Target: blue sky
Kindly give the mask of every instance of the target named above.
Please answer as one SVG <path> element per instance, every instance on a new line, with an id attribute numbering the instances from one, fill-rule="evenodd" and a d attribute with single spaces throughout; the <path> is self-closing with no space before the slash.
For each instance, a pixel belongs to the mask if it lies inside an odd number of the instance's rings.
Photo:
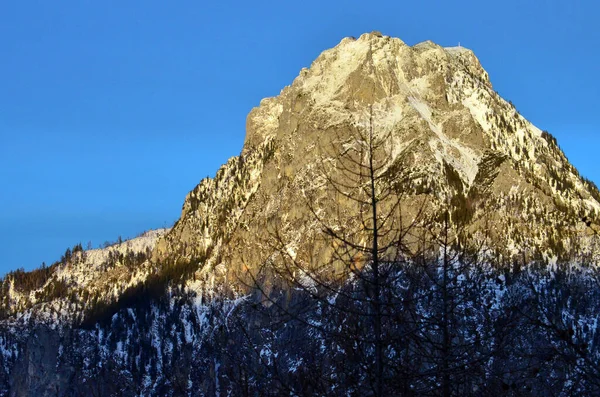
<path id="1" fill-rule="evenodd" d="M 131 237 L 147 229 L 169 225 L 178 218 L 185 194 L 207 175 L 212 176 L 221 164 L 242 150 L 246 114 L 264 97 L 275 95 L 324 50 L 337 44 L 343 38 L 374 30 L 397 37 L 412 45 L 428 39 L 445 46 L 458 44 L 473 49 L 488 72 L 496 90 L 537 126 L 550 131 L 580 172 L 600 185 L 598 107 L 600 103 L 598 4 L 591 1 L 409 1 L 357 1 L 249 2 L 157 1 L 26 0 L 0 3 L 0 274 L 22 266 L 28 269 L 57 260 L 68 246 L 89 241 L 95 246 L 119 236 Z"/>

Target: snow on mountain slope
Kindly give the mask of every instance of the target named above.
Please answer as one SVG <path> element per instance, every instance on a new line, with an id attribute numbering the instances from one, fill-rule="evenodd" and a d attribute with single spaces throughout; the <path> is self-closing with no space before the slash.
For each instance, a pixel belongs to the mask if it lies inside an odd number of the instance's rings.
<path id="1" fill-rule="evenodd" d="M 9 273 L 2 282 L 3 297 L 2 306 L 5 315 L 15 315 L 15 321 L 26 323 L 33 319 L 53 324 L 58 320 L 72 320 L 82 315 L 88 305 L 98 301 L 110 302 L 118 299 L 121 293 L 129 287 L 143 282 L 154 270 L 154 266 L 149 260 L 152 251 L 158 239 L 166 233 L 169 229 L 159 229 L 146 232 L 138 237 L 103 248 L 87 250 L 74 250 L 68 257 L 64 256 L 62 260 L 47 268 L 28 273 Z"/>

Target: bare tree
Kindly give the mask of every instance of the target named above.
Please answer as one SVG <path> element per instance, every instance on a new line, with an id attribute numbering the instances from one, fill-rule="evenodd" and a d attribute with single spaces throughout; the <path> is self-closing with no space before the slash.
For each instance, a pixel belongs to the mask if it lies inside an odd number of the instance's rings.
<path id="1" fill-rule="evenodd" d="M 268 242 L 273 254 L 270 261 L 257 271 L 250 273 L 249 287 L 259 290 L 260 299 L 270 307 L 270 315 L 280 324 L 293 320 L 315 330 L 345 354 L 324 358 L 323 367 L 334 369 L 346 367 L 345 374 L 356 379 L 345 379 L 346 385 L 354 384 L 358 388 L 368 385 L 371 394 L 378 396 L 386 395 L 386 382 L 392 378 L 398 382 L 398 372 L 391 369 L 398 364 L 390 365 L 390 348 L 399 337 L 397 324 L 401 319 L 401 308 L 407 304 L 397 292 L 400 268 L 416 253 L 419 223 L 424 219 L 426 201 L 418 201 L 417 207 L 401 205 L 414 176 L 406 172 L 403 153 L 395 148 L 392 132 L 378 129 L 373 106 L 368 106 L 364 120 L 355 120 L 350 131 L 335 135 L 319 147 L 319 173 L 314 179 L 321 182 L 305 190 L 304 195 L 310 220 L 320 232 L 311 237 L 313 251 L 306 255 L 289 251 L 291 243 L 285 232 L 276 225 L 270 230 Z M 300 291 L 308 299 L 300 299 L 295 302 L 281 299 L 282 291 L 273 288 L 275 278 L 279 280 L 281 289 L 288 291 Z M 330 319 L 337 319 L 338 329 L 314 320 L 314 312 L 326 313 Z M 350 376 L 347 360 L 349 356 L 361 373 Z M 322 385 L 340 375 L 324 371 Z M 353 321 L 344 322 L 344 317 Z M 330 363 L 337 359 L 336 366 Z"/>

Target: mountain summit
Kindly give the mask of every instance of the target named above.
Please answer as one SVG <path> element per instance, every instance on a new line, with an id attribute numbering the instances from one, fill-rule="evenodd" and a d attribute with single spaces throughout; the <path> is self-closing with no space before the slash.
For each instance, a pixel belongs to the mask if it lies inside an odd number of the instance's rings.
<path id="1" fill-rule="evenodd" d="M 372 298 L 370 289 L 354 291 L 363 271 L 370 273 L 376 252 L 380 252 L 382 264 L 419 262 L 410 256 L 422 252 L 424 234 L 447 235 L 435 243 L 447 269 L 448 231 L 470 239 L 491 254 L 479 255 L 498 267 L 536 263 L 550 268 L 566 263 L 588 263 L 598 259 L 600 193 L 594 184 L 579 175 L 550 134 L 535 127 L 494 91 L 489 76 L 471 50 L 461 47 L 442 47 L 429 41 L 408 47 L 402 40 L 375 32 L 344 40 L 324 52 L 276 97 L 263 99 L 248 115 L 245 141 L 241 154 L 228 160 L 213 177 L 202 180 L 185 198 L 180 218 L 170 230 L 156 231 L 97 250 L 70 249 L 54 265 L 31 272 L 12 272 L 2 280 L 0 347 L 0 395 L 198 395 L 257 394 L 265 386 L 294 395 L 344 394 L 362 393 L 369 377 L 353 367 L 336 368 L 350 356 L 339 353 L 349 348 L 323 329 L 347 326 L 346 317 L 331 316 L 323 326 L 328 306 L 347 296 Z M 523 346 L 498 353 L 489 346 L 504 346 L 500 336 L 482 333 L 455 357 L 477 357 L 478 383 L 456 393 L 480 395 L 496 387 L 529 382 L 523 374 L 512 375 L 502 372 Z M 486 299 L 486 305 L 454 306 L 466 321 L 456 328 L 466 333 L 473 310 L 487 308 L 477 321 L 517 322 L 501 316 L 527 304 L 519 302 L 509 292 L 508 277 L 486 267 L 476 278 L 470 270 L 459 276 L 455 279 L 486 291 L 474 299 Z M 408 356 L 420 378 L 412 378 L 400 371 L 389 378 L 406 380 L 402 387 L 417 394 L 447 383 L 449 350 L 442 348 L 444 369 L 437 371 L 436 343 L 425 355 Z M 294 312 L 295 328 L 270 321 L 279 309 L 307 303 L 305 294 L 323 293 L 327 296 L 306 312 Z M 438 316 L 434 297 L 430 306 L 419 306 L 421 300 L 403 299 L 401 312 L 434 320 L 447 319 L 448 313 Z M 552 366 L 556 361 L 538 359 L 536 372 L 566 387 L 577 382 Z M 344 245 L 351 247 L 345 277 L 336 280 L 344 286 L 334 294 L 329 282 L 340 274 L 340 249 Z M 360 329 L 353 346 L 368 346 L 351 357 L 370 354 L 370 334 Z M 424 336 L 412 329 L 418 350 L 430 342 L 440 326 Z M 412 352 L 396 351 L 390 341 L 385 353 L 389 363 Z M 370 324 L 370 311 L 355 313 L 354 324 Z M 305 383 L 335 367 L 326 383 Z M 361 248 L 373 246 L 373 225 L 381 225 L 381 234 L 372 251 Z M 422 288 L 422 300 L 440 289 L 436 283 Z M 282 266 L 265 275 L 262 271 L 275 263 L 294 264 L 293 268 Z M 578 320 L 581 327 L 588 326 L 584 312 Z M 375 202 L 381 212 L 369 218 Z M 290 340 L 302 340 L 294 352 Z M 531 330 L 532 339 L 542 337 Z M 464 369 L 474 362 L 461 362 Z"/>
<path id="2" fill-rule="evenodd" d="M 263 99 L 248 115 L 246 137 L 241 156 L 230 159 L 218 172 L 215 178 L 202 181 L 186 198 L 181 217 L 171 232 L 161 239 L 155 252 L 156 258 L 176 257 L 190 259 L 207 255 L 222 258 L 238 247 L 246 247 L 265 232 L 274 219 L 291 218 L 287 226 L 302 234 L 310 228 L 310 215 L 303 221 L 301 204 L 306 202 L 306 192 L 317 188 L 324 147 L 347 145 L 353 130 L 371 120 L 375 133 L 385 134 L 389 166 L 398 167 L 407 173 L 404 191 L 414 197 L 427 194 L 431 202 L 439 205 L 452 200 L 459 202 L 469 219 L 481 219 L 482 212 L 490 216 L 486 220 L 504 246 L 534 249 L 541 255 L 557 258 L 567 254 L 595 230 L 600 209 L 600 195 L 593 184 L 583 179 L 568 161 L 552 136 L 534 126 L 493 90 L 488 75 L 472 51 L 462 47 L 445 48 L 428 41 L 410 47 L 400 40 L 374 32 L 355 38 L 345 38 L 335 47 L 324 52 L 276 97 Z M 594 219 L 591 228 L 582 219 Z M 228 262 L 240 262 L 238 257 Z"/>

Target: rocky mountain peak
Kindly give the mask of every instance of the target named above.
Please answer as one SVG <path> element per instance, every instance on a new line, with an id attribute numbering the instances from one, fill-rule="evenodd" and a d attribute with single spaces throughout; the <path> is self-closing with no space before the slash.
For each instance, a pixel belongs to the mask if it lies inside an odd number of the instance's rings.
<path id="1" fill-rule="evenodd" d="M 284 88 L 278 97 L 265 99 L 248 115 L 246 139 L 243 153 L 246 153 L 258 144 L 274 137 L 297 130 L 299 120 L 319 117 L 318 128 L 324 130 L 356 118 L 357 114 L 365 111 L 367 105 L 372 106 L 375 112 L 375 119 L 379 129 L 395 128 L 395 125 L 416 112 L 421 119 L 429 124 L 434 133 L 440 129 L 439 122 L 462 123 L 461 118 L 470 118 L 454 114 L 441 120 L 432 109 L 444 112 L 457 110 L 455 104 L 476 87 L 485 92 L 493 92 L 487 74 L 471 51 L 461 47 L 444 48 L 429 41 L 410 47 L 400 40 L 375 32 L 361 35 L 358 39 L 345 38 L 335 47 L 322 53 L 312 64 L 310 68 L 302 70 L 291 86 Z M 475 169 L 473 158 L 465 158 L 463 169 Z M 461 174 L 471 184 L 474 175 Z M 475 114 L 479 109 L 472 109 Z"/>
<path id="2" fill-rule="evenodd" d="M 276 97 L 264 99 L 248 114 L 244 147 L 240 156 L 232 159 L 218 172 L 215 180 L 205 180 L 187 196 L 181 220 L 157 245 L 157 259 L 176 254 L 189 259 L 217 248 L 226 250 L 230 239 L 250 239 L 263 233 L 269 221 L 289 213 L 303 213 L 297 207 L 303 200 L 301 193 L 314 188 L 319 177 L 315 173 L 316 165 L 323 159 L 323 146 L 343 147 L 349 144 L 349 132 L 372 123 L 375 133 L 386 136 L 386 151 L 390 167 L 400 167 L 410 181 L 405 189 L 413 194 L 429 194 L 441 203 L 450 201 L 459 193 L 471 216 L 491 206 L 498 209 L 496 223 L 517 233 L 523 226 L 523 219 L 535 219 L 539 226 L 531 240 L 546 239 L 547 219 L 557 217 L 555 223 L 583 233 L 580 220 L 584 216 L 595 220 L 600 211 L 599 194 L 569 163 L 551 135 L 536 128 L 494 91 L 488 75 L 472 51 L 463 47 L 442 47 L 430 41 L 409 46 L 399 39 L 372 32 L 356 38 L 345 38 L 336 46 L 324 52 Z M 299 221 L 297 228 L 309 227 Z"/>
<path id="3" fill-rule="evenodd" d="M 451 78 L 453 73 L 460 70 L 479 83 L 491 89 L 487 74 L 471 50 L 461 47 L 444 48 L 428 41 L 410 47 L 401 40 L 374 32 L 361 35 L 358 39 L 346 37 L 334 48 L 325 51 L 307 68 L 302 69 L 292 85 L 283 89 L 280 97 L 264 99 L 259 107 L 252 110 L 248 118 L 245 150 L 264 140 L 283 111 L 283 98 L 293 96 L 293 110 L 297 112 L 307 105 L 321 107 L 332 118 L 332 122 L 348 118 L 348 113 L 365 104 L 379 106 L 388 113 L 398 108 L 397 101 L 404 102 L 408 96 L 426 100 L 437 106 L 446 94 L 445 81 Z"/>

